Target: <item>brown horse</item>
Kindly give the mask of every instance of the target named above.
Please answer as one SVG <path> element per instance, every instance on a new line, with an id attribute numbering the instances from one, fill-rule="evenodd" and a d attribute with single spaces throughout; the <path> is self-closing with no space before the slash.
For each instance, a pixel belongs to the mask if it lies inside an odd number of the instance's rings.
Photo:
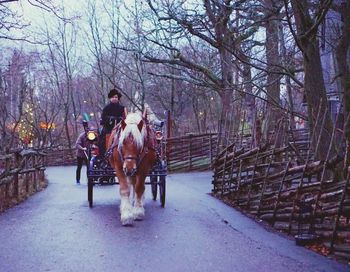
<path id="1" fill-rule="evenodd" d="M 143 204 L 143 197 L 145 189 L 145 181 L 146 177 L 155 163 L 156 155 L 154 148 L 151 148 L 150 143 L 152 143 L 150 129 L 140 114 L 136 113 L 129 113 L 126 117 L 125 122 L 123 119 L 116 128 L 112 132 L 109 142 L 109 146 L 113 150 L 110 159 L 111 166 L 115 169 L 117 178 L 119 179 L 121 203 L 120 202 L 121 223 L 124 225 L 132 225 L 134 220 L 141 220 L 145 214 L 145 210 Z M 136 193 L 136 199 L 134 197 Z"/>

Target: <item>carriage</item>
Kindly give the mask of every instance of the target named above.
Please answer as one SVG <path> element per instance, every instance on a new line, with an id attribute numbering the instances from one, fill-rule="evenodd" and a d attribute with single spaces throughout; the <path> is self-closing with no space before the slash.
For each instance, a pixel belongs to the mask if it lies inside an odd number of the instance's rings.
<path id="1" fill-rule="evenodd" d="M 93 190 L 94 186 L 102 186 L 119 184 L 115 170 L 111 165 L 109 160 L 110 152 L 106 151 L 105 154 L 99 154 L 99 143 L 98 139 L 102 136 L 97 131 L 89 130 L 87 134 L 88 144 L 87 154 L 88 162 L 87 170 L 88 186 L 88 198 L 89 206 L 93 207 Z M 164 136 L 164 121 L 154 120 L 150 125 L 155 136 L 156 145 L 155 146 L 156 157 L 155 162 L 149 173 L 145 183 L 151 185 L 151 189 L 153 200 L 156 200 L 159 191 L 159 196 L 161 207 L 164 207 L 165 202 L 167 167 L 166 158 L 166 146 Z"/>

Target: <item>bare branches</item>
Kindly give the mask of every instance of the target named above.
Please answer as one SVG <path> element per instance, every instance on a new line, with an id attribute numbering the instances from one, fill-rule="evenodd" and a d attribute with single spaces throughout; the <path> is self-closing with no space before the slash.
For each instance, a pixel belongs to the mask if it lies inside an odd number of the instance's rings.
<path id="1" fill-rule="evenodd" d="M 314 16 L 313 24 L 304 34 L 300 35 L 300 39 L 307 38 L 309 38 L 311 34 L 312 35 L 315 35 L 317 32 L 319 26 L 323 21 L 333 1 L 334 0 L 327 0 L 325 1 L 321 1 Z"/>
<path id="2" fill-rule="evenodd" d="M 4 39 L 8 40 L 26 42 L 32 44 L 43 44 L 43 41 L 38 41 L 28 35 L 28 32 L 24 32 L 24 30 L 27 30 L 31 23 L 26 21 L 22 14 L 13 7 L 10 2 L 18 2 L 20 1 L 2 0 L 0 2 L 0 39 Z M 33 7 L 48 13 L 52 13 L 55 17 L 65 22 L 71 22 L 75 17 L 68 18 L 64 15 L 62 15 L 63 11 L 60 7 L 54 4 L 52 0 L 26 0 Z M 19 30 L 15 32 L 11 30 Z"/>
<path id="3" fill-rule="evenodd" d="M 192 62 L 184 57 L 181 53 L 179 53 L 173 58 L 175 59 L 161 59 L 154 57 L 153 57 L 146 55 L 144 57 L 146 60 L 152 63 L 165 64 L 169 64 L 181 66 L 188 69 L 195 70 L 199 72 L 200 72 L 206 76 L 217 86 L 219 85 L 220 81 L 220 79 L 215 75 L 207 68 Z"/>

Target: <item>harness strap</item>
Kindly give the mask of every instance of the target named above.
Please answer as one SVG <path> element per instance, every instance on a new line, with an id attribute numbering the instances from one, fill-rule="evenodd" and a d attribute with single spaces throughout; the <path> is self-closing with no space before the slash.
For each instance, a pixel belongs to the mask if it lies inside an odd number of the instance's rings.
<path id="1" fill-rule="evenodd" d="M 116 138 L 119 139 L 120 133 L 120 125 L 118 125 L 120 124 L 116 125 L 113 129 L 117 130 L 117 132 L 114 137 L 113 137 L 111 146 L 108 149 L 105 154 L 104 158 L 107 159 L 112 155 L 114 148 L 116 148 L 118 145 L 119 144 L 118 141 L 115 140 Z"/>
<path id="2" fill-rule="evenodd" d="M 138 168 L 148 153 L 149 150 L 155 150 L 154 145 L 150 142 L 151 130 L 148 124 L 146 122 L 146 136 L 144 140 L 144 146 L 141 152 L 141 156 L 139 157 L 131 156 L 127 156 L 124 158 L 121 152 L 121 148 L 118 148 L 118 154 L 122 163 L 127 159 L 132 159 L 137 161 L 137 165 L 136 167 Z M 119 139 L 121 130 L 120 128 L 120 124 L 118 124 L 114 129 L 118 130 L 114 138 L 113 139 L 111 146 L 109 148 L 106 153 L 105 158 L 109 158 L 112 154 L 114 149 L 115 148 L 119 146 Z"/>
<path id="3" fill-rule="evenodd" d="M 137 169 L 147 154 L 148 153 L 148 149 L 146 147 L 144 151 L 143 151 L 141 156 L 137 164 Z"/>

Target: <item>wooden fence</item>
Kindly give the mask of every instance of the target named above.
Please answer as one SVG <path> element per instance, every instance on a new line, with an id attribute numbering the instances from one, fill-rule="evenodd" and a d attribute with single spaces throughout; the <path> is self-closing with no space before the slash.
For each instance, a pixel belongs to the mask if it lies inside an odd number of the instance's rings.
<path id="1" fill-rule="evenodd" d="M 48 166 L 65 166 L 76 165 L 76 149 L 73 149 L 66 148 L 62 149 L 46 149 L 42 151 L 45 152 L 45 164 Z"/>
<path id="2" fill-rule="evenodd" d="M 268 144 L 252 149 L 239 148 L 233 144 L 221 152 L 214 162 L 213 194 L 219 198 L 240 209 L 268 222 L 275 228 L 286 232 L 292 235 L 309 233 L 318 235 L 320 245 L 330 252 L 350 260 L 350 199 L 349 170 L 341 180 L 329 179 L 329 172 L 339 168 L 342 158 L 337 157 L 324 161 L 312 161 L 312 154 L 305 152 L 305 142 L 299 141 L 299 149 L 292 144 L 286 145 L 278 148 Z"/>
<path id="3" fill-rule="evenodd" d="M 8 208 L 13 206 L 29 197 L 31 195 L 41 190 L 47 186 L 47 182 L 45 178 L 44 154 L 40 152 L 31 150 L 24 150 L 22 151 L 0 156 L 0 212 L 1 212 Z"/>
<path id="4" fill-rule="evenodd" d="M 198 171 L 211 169 L 212 162 L 214 161 L 217 144 L 217 134 L 211 133 L 204 134 L 191 134 L 184 136 L 178 137 L 168 138 L 166 143 L 167 147 L 167 158 L 169 171 L 175 172 L 176 171 Z"/>

